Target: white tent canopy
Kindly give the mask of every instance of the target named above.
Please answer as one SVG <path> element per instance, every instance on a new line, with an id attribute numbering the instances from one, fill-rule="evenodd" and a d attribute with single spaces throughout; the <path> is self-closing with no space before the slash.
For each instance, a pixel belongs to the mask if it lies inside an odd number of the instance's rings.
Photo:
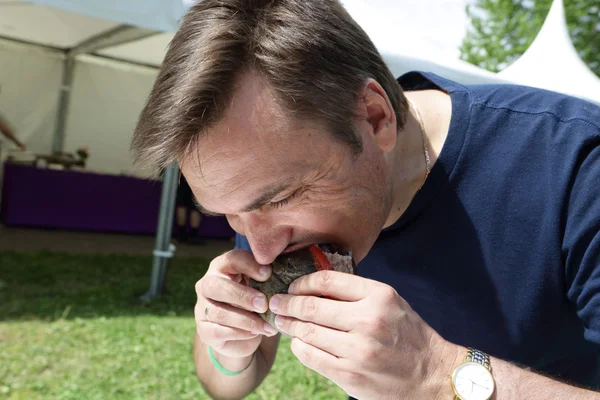
<path id="1" fill-rule="evenodd" d="M 72 1 L 58 0 L 55 5 L 67 7 L 70 11 L 26 1 L 0 0 L 0 111 L 13 126 L 17 134 L 30 150 L 39 153 L 48 153 L 54 150 L 72 151 L 81 146 L 89 146 L 91 155 L 87 166 L 96 172 L 133 174 L 128 146 L 137 117 L 153 83 L 173 33 L 160 32 L 154 28 L 177 29 L 176 16 L 183 12 L 181 1 L 132 1 L 122 2 Z M 110 10 L 109 3 L 122 5 L 113 11 L 112 18 L 103 19 Z M 146 20 L 142 21 L 135 9 L 145 10 Z M 159 4 L 172 12 L 158 12 Z M 61 113 L 63 102 L 70 107 Z M 154 17 L 157 13 L 164 16 L 162 21 Z M 83 8 L 84 5 L 96 5 L 96 8 Z M 45 4 L 55 4 L 47 0 L 39 0 Z M 122 24 L 139 23 L 142 27 Z"/>
<path id="2" fill-rule="evenodd" d="M 462 0 L 423 0 L 416 2 L 385 0 L 342 0 L 342 4 L 368 34 L 383 56 L 394 75 L 398 76 L 410 70 L 418 70 L 431 71 L 447 78 L 463 83 L 503 83 L 507 81 L 490 72 L 459 59 L 459 45 L 463 38 L 467 18 L 464 10 L 466 2 Z"/>
<path id="3" fill-rule="evenodd" d="M 141 40 L 136 40 L 136 47 L 129 46 L 124 49 L 120 46 L 111 46 L 97 52 L 123 60 L 136 62 L 153 66 L 159 66 L 164 56 L 166 47 L 177 28 L 178 20 L 184 11 L 182 2 L 178 0 L 99 1 L 93 0 L 0 0 L 0 37 L 17 40 L 63 50 L 73 48 L 91 38 L 97 37 L 123 25 L 139 28 Z"/>
<path id="4" fill-rule="evenodd" d="M 179 0 L 97 1 L 54 0 L 24 1 L 0 0 L 0 65 L 0 84 L 3 88 L 0 107 L 15 125 L 18 135 L 33 151 L 44 152 L 64 150 L 71 151 L 80 146 L 87 145 L 92 155 L 87 168 L 102 172 L 132 173 L 129 143 L 139 113 L 157 74 L 156 66 L 161 63 L 172 34 L 159 34 L 163 30 L 174 31 L 185 4 Z M 174 254 L 170 242 L 177 172 L 176 165 L 165 172 L 149 296 L 156 296 L 160 291 L 159 283 L 166 272 L 166 260 Z"/>
<path id="5" fill-rule="evenodd" d="M 516 61 L 497 75 L 513 82 L 555 91 L 586 99 L 600 104 L 600 80 L 586 65 L 579 56 L 571 41 L 566 21 L 563 0 L 555 0 L 540 31 L 526 52 Z"/>
<path id="6" fill-rule="evenodd" d="M 156 0 L 104 0 L 100 1 L 96 0 L 25 0 L 30 2 L 63 10 L 76 14 L 128 25 L 136 26 L 152 30 L 168 32 L 172 32 L 176 30 L 178 26 L 179 20 L 189 5 L 190 1 Z"/>

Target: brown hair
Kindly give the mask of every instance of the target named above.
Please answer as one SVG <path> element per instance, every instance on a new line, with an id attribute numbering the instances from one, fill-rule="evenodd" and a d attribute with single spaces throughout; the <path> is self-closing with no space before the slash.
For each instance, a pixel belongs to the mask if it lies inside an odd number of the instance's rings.
<path id="1" fill-rule="evenodd" d="M 220 120 L 233 93 L 235 80 L 243 70 L 258 73 L 274 91 L 284 107 L 296 118 L 306 118 L 321 122 L 334 137 L 347 143 L 358 153 L 362 150 L 362 141 L 354 129 L 352 120 L 357 97 L 367 78 L 373 78 L 382 85 L 395 111 L 399 131 L 403 128 L 408 105 L 401 89 L 368 36 L 351 17 L 337 0 L 203 0 L 194 5 L 185 16 L 181 26 L 171 42 L 162 67 L 136 127 L 131 145 L 137 163 L 149 164 L 160 168 L 187 155 L 202 132 Z"/>

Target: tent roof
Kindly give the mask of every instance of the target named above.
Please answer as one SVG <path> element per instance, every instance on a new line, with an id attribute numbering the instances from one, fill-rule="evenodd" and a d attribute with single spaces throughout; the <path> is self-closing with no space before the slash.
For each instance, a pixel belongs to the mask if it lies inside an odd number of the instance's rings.
<path id="1" fill-rule="evenodd" d="M 61 49 L 70 49 L 92 38 L 119 27 L 126 23 L 136 23 L 133 19 L 123 18 L 119 21 L 90 16 L 96 11 L 100 14 L 108 12 L 109 7 L 117 7 L 113 4 L 133 3 L 130 1 L 94 1 L 95 4 L 101 4 L 107 10 L 88 10 L 83 14 L 20 0 L 0 0 L 0 37 Z M 167 46 L 174 33 L 155 30 L 157 34 L 132 42 L 99 50 L 97 54 L 132 62 L 155 66 L 159 66 L 165 54 Z M 79 1 L 56 0 L 57 5 L 68 6 L 70 2 L 76 5 L 91 3 L 91 1 Z M 151 22 L 142 25 L 142 27 L 152 26 Z M 149 4 L 160 2 L 143 0 Z M 50 2 L 46 0 L 40 0 L 37 2 Z M 157 22 L 156 26 L 161 27 Z"/>
<path id="2" fill-rule="evenodd" d="M 566 22 L 563 0 L 554 0 L 543 26 L 531 45 L 519 59 L 498 74 L 501 77 L 514 82 L 564 93 L 583 98 L 600 104 L 600 80 L 586 65 L 579 56 L 571 41 Z"/>
<path id="3" fill-rule="evenodd" d="M 152 66 L 160 66 L 164 58 L 169 44 L 174 35 L 173 33 L 165 32 L 133 42 L 111 47 L 97 51 L 96 54 L 109 57 Z"/>
<path id="4" fill-rule="evenodd" d="M 27 3 L 23 1 L 7 0 L 0 0 L 0 35 L 4 37 L 62 49 L 70 48 L 87 39 L 102 32 L 114 28 L 120 24 L 57 9 Z"/>
<path id="5" fill-rule="evenodd" d="M 464 0 L 421 0 L 417 2 L 390 0 L 341 0 L 344 6 L 352 16 L 368 34 L 386 61 L 392 72 L 396 76 L 411 70 L 431 71 L 462 83 L 476 83 L 509 82 L 493 73 L 459 59 L 460 54 L 459 47 L 464 36 L 467 19 Z"/>
<path id="6" fill-rule="evenodd" d="M 177 30 L 181 18 L 187 8 L 193 1 L 189 0 L 24 0 L 24 1 L 44 6 L 48 6 L 78 14 L 123 24 L 130 25 L 163 32 L 172 32 Z"/>

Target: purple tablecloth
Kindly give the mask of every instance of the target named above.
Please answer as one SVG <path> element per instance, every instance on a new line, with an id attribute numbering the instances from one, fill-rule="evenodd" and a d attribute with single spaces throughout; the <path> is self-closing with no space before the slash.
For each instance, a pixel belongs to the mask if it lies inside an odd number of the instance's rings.
<path id="1" fill-rule="evenodd" d="M 99 231 L 155 234 L 156 230 L 162 185 L 160 181 L 153 181 L 124 176 L 106 175 L 75 171 L 59 171 L 9 163 L 5 163 L 2 193 L 2 208 L 0 214 L 4 223 L 9 226 L 22 226 Z M 225 218 L 204 216 L 199 230 L 202 237 L 231 237 L 233 233 Z"/>

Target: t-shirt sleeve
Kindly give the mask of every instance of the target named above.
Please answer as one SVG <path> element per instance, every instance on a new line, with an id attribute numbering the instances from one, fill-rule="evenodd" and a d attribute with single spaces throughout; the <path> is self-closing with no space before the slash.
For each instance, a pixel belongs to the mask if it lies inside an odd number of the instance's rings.
<path id="1" fill-rule="evenodd" d="M 251 249 L 248 241 L 246 237 L 237 233 L 236 232 L 235 249 L 243 249 L 251 252 Z"/>
<path id="2" fill-rule="evenodd" d="M 580 161 L 568 200 L 563 247 L 563 253 L 566 257 L 566 272 L 567 296 L 575 304 L 577 312 L 584 326 L 585 339 L 600 346 L 600 137 L 580 154 Z"/>

